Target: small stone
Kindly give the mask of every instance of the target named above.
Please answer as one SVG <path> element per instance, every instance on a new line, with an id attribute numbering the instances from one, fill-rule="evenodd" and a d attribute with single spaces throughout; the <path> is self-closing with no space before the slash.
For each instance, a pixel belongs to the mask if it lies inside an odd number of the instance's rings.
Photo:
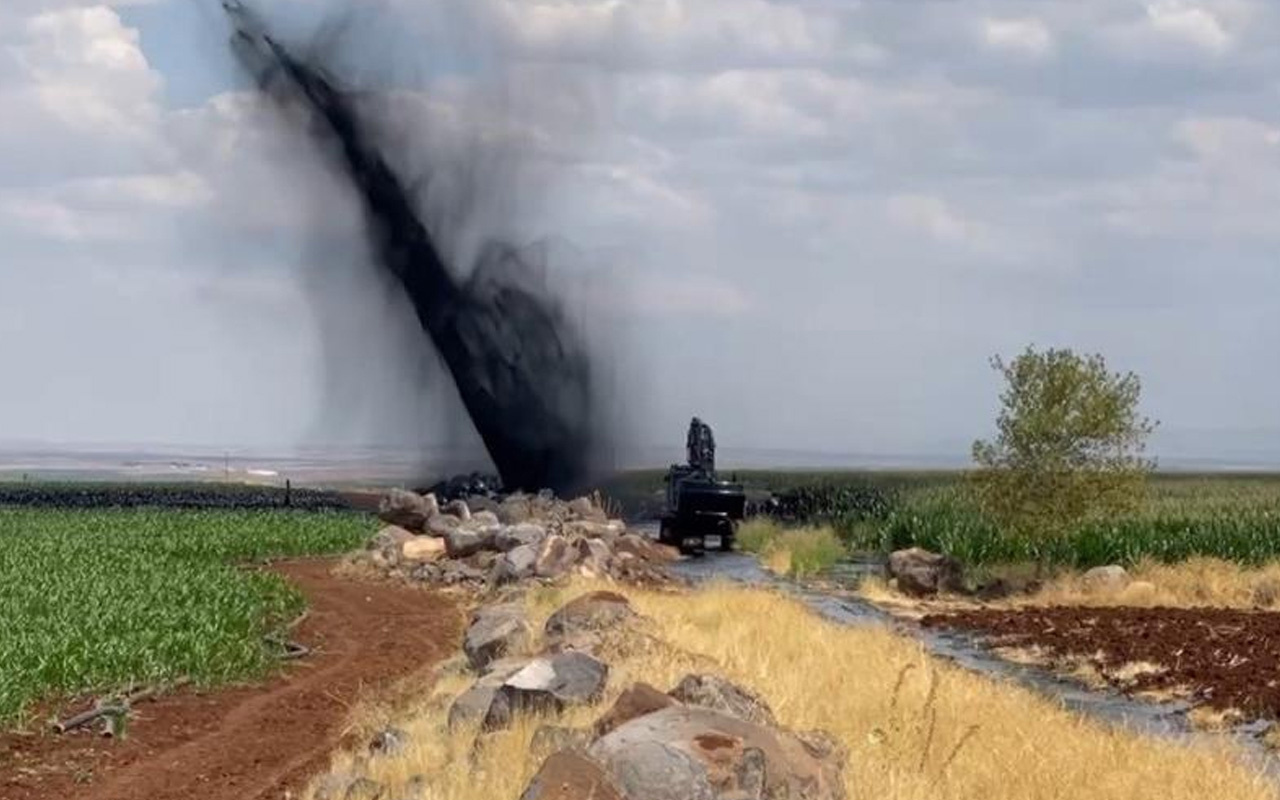
<path id="1" fill-rule="evenodd" d="M 553 754 L 544 763 L 521 796 L 519 800 L 625 800 L 614 783 L 597 762 L 578 752 L 566 751 Z"/>
<path id="2" fill-rule="evenodd" d="M 519 546 L 506 553 L 495 564 L 493 571 L 493 579 L 495 583 L 499 584 L 522 580 L 533 576 L 539 553 L 539 548 L 535 545 L 530 544 Z"/>
<path id="3" fill-rule="evenodd" d="M 590 744 L 593 738 L 592 731 L 584 729 L 550 725 L 543 725 L 538 728 L 531 740 L 530 751 L 536 755 L 543 755 L 562 750 L 585 750 Z"/>
<path id="4" fill-rule="evenodd" d="M 522 545 L 538 545 L 546 538 L 547 532 L 545 528 L 533 523 L 522 523 L 503 528 L 495 536 L 495 548 L 503 552 L 508 552 Z"/>
<path id="5" fill-rule="evenodd" d="M 477 528 L 494 528 L 498 527 L 502 524 L 497 515 L 492 511 L 483 510 L 479 511 L 473 511 L 470 518 L 470 527 Z"/>
<path id="6" fill-rule="evenodd" d="M 624 596 L 613 592 L 597 591 L 576 598 L 567 603 L 549 617 L 544 627 L 544 633 L 548 639 L 562 638 L 576 633 L 608 631 L 637 616 Z"/>
<path id="7" fill-rule="evenodd" d="M 444 512 L 452 515 L 465 522 L 471 519 L 472 514 L 471 510 L 465 501 L 460 499 L 456 499 L 447 503 L 444 507 Z"/>
<path id="8" fill-rule="evenodd" d="M 343 800 L 382 800 L 386 793 L 386 787 L 382 784 L 367 778 L 361 777 L 351 783 L 343 796 Z"/>
<path id="9" fill-rule="evenodd" d="M 581 497 L 569 502 L 568 509 L 571 515 L 576 519 L 603 523 L 607 521 L 607 516 L 603 510 L 597 506 L 591 498 L 587 497 Z"/>
<path id="10" fill-rule="evenodd" d="M 617 554 L 627 554 L 644 561 L 659 563 L 674 561 L 679 559 L 679 553 L 677 549 L 660 545 L 638 534 L 626 534 L 619 537 L 613 548 Z"/>
<path id="11" fill-rule="evenodd" d="M 385 556 L 389 554 L 398 553 L 400 546 L 405 542 L 414 539 L 414 533 L 397 525 L 387 525 L 381 529 L 369 540 L 368 550 L 380 552 Z"/>
<path id="12" fill-rule="evenodd" d="M 707 674 L 693 674 L 684 677 L 670 693 L 672 698 L 688 705 L 712 709 L 752 723 L 768 726 L 776 726 L 776 721 L 767 703 L 756 694 L 719 676 Z"/>
<path id="13" fill-rule="evenodd" d="M 400 557 L 405 561 L 413 564 L 434 562 L 445 556 L 446 550 L 445 543 L 439 539 L 427 536 L 419 536 L 401 544 Z"/>
<path id="14" fill-rule="evenodd" d="M 481 608 L 475 614 L 465 636 L 463 649 L 471 666 L 478 671 L 497 659 L 523 651 L 531 645 L 532 631 L 522 607 L 516 603 Z"/>
<path id="15" fill-rule="evenodd" d="M 450 533 L 460 528 L 462 524 L 462 520 L 457 517 L 450 514 L 441 514 L 437 513 L 427 520 L 425 529 L 428 534 L 438 537 L 445 537 Z"/>
<path id="16" fill-rule="evenodd" d="M 565 535 L 574 538 L 596 539 L 611 543 L 625 532 L 625 526 L 619 522 L 604 522 L 585 520 L 577 520 L 565 523 L 563 530 Z"/>
<path id="17" fill-rule="evenodd" d="M 487 579 L 487 573 L 463 561 L 447 561 L 442 563 L 441 582 L 450 585 L 454 585 L 466 583 L 484 583 Z"/>
<path id="18" fill-rule="evenodd" d="M 596 539 L 578 539 L 575 546 L 577 553 L 575 560 L 581 574 L 597 577 L 607 574 L 608 570 L 609 560 L 612 554 L 608 546 L 604 541 Z"/>
<path id="19" fill-rule="evenodd" d="M 603 736 L 632 720 L 674 705 L 678 702 L 670 696 L 645 683 L 636 683 L 623 692 L 618 698 L 610 710 L 596 721 L 594 731 L 597 737 Z"/>
<path id="20" fill-rule="evenodd" d="M 526 496 L 517 494 L 507 497 L 495 511 L 503 524 L 514 525 L 525 522 L 532 516 L 531 500 Z"/>
<path id="21" fill-rule="evenodd" d="M 492 545 L 494 536 L 493 532 L 485 530 L 476 530 L 469 528 L 459 528 L 448 533 L 443 537 L 450 558 L 465 558 L 488 548 Z"/>
<path id="22" fill-rule="evenodd" d="M 368 749 L 371 754 L 383 756 L 394 756 L 402 752 L 409 739 L 407 732 L 397 728 L 387 728 L 378 732 L 371 740 Z"/>
<path id="23" fill-rule="evenodd" d="M 1130 581 L 1128 573 L 1123 566 L 1115 565 L 1109 565 L 1093 568 L 1085 572 L 1082 577 L 1082 582 L 1089 591 L 1114 592 L 1124 589 Z"/>
<path id="24" fill-rule="evenodd" d="M 326 773 L 313 780 L 311 787 L 311 795 L 314 800 L 342 800 L 355 779 L 349 774 Z"/>
<path id="25" fill-rule="evenodd" d="M 557 578 L 565 574 L 574 563 L 576 556 L 576 552 L 564 537 L 559 535 L 550 535 L 541 544 L 534 569 L 536 576 L 544 578 Z"/>
<path id="26" fill-rule="evenodd" d="M 425 583 L 435 583 L 441 580 L 442 575 L 442 571 L 438 564 L 432 563 L 416 565 L 411 571 L 409 576 L 412 580 Z"/>

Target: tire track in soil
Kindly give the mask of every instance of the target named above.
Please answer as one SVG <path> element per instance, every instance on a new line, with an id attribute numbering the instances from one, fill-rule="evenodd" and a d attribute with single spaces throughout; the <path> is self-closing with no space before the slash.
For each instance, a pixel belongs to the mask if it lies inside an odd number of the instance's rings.
<path id="1" fill-rule="evenodd" d="M 456 651 L 462 622 L 455 603 L 444 596 L 415 588 L 342 579 L 330 575 L 333 560 L 281 563 L 274 568 L 297 585 L 308 600 L 310 614 L 292 635 L 315 652 L 263 686 L 233 688 L 206 693 L 183 692 L 140 705 L 124 740 L 105 740 L 87 731 L 60 736 L 49 733 L 0 735 L 0 796 L 7 800 L 194 800 L 277 800 L 301 789 L 312 776 L 326 767 L 331 753 L 344 743 L 344 728 L 350 707 L 366 696 L 384 694 L 395 681 L 430 666 Z"/>

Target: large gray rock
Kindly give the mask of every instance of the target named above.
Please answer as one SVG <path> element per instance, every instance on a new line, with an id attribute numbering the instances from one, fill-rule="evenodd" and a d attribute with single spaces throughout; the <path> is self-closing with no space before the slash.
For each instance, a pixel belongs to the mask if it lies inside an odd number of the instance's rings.
<path id="1" fill-rule="evenodd" d="M 521 523 L 502 528 L 496 535 L 494 542 L 496 549 L 504 552 L 508 552 L 522 545 L 539 545 L 547 536 L 546 528 L 534 523 Z"/>
<path id="2" fill-rule="evenodd" d="M 598 633 L 613 629 L 637 616 L 624 596 L 609 591 L 597 591 L 576 598 L 567 603 L 549 617 L 544 627 L 545 636 L 550 641 L 567 638 L 586 633 Z"/>
<path id="3" fill-rule="evenodd" d="M 379 518 L 386 522 L 413 531 L 420 532 L 424 530 L 427 520 L 439 511 L 433 494 L 424 496 L 401 489 L 392 489 L 381 499 L 379 507 Z"/>
<path id="4" fill-rule="evenodd" d="M 670 693 L 671 697 L 685 704 L 707 708 L 759 725 L 776 726 L 777 722 L 767 703 L 756 694 L 717 675 L 705 674 L 692 674 L 684 677 Z"/>
<path id="5" fill-rule="evenodd" d="M 539 553 L 539 545 L 528 544 L 519 546 L 505 553 L 495 564 L 493 570 L 493 579 L 495 583 L 500 584 L 522 580 L 533 576 Z"/>
<path id="6" fill-rule="evenodd" d="M 507 658 L 491 662 L 482 676 L 466 691 L 456 698 L 450 708 L 447 719 L 448 728 L 452 730 L 464 725 L 479 725 L 485 720 L 497 690 L 507 679 L 528 664 L 531 659 L 525 658 Z"/>
<path id="7" fill-rule="evenodd" d="M 447 533 L 444 538 L 450 558 L 465 558 L 492 547 L 496 531 L 492 529 L 476 529 L 469 527 L 460 527 Z"/>
<path id="8" fill-rule="evenodd" d="M 456 516 L 449 514 L 436 513 L 427 519 L 425 532 L 433 536 L 442 538 L 461 527 L 463 521 Z"/>
<path id="9" fill-rule="evenodd" d="M 567 707 L 590 704 L 598 701 L 604 690 L 608 675 L 608 665 L 585 653 L 567 652 L 533 659 L 518 672 L 512 675 L 498 688 L 485 720 L 485 729 L 506 728 L 516 715 L 531 713 L 536 714 L 559 713 Z"/>
<path id="10" fill-rule="evenodd" d="M 589 748 L 588 756 L 601 765 L 627 800 L 740 800 L 744 798 L 787 798 L 791 800 L 844 800 L 842 751 L 821 755 L 821 749 L 808 746 L 802 738 L 787 732 L 741 720 L 709 709 L 676 706 L 639 717 L 608 733 Z"/>
<path id="11" fill-rule="evenodd" d="M 473 510 L 469 522 L 469 527 L 476 528 L 497 528 L 502 524 L 497 515 L 493 511 L 485 510 L 477 511 Z"/>
<path id="12" fill-rule="evenodd" d="M 414 534 L 410 531 L 397 525 L 387 525 L 381 529 L 369 540 L 368 549 L 381 554 L 389 562 L 394 563 L 399 556 L 403 544 L 415 538 Z"/>
<path id="13" fill-rule="evenodd" d="M 600 765 L 580 752 L 565 751 L 552 754 L 544 763 L 521 796 L 519 800 L 645 800 L 641 798 L 624 798 Z"/>
<path id="14" fill-rule="evenodd" d="M 529 648 L 532 641 L 532 630 L 522 606 L 518 602 L 484 607 L 476 611 L 465 635 L 463 649 L 471 666 L 480 671 L 497 659 L 516 654 Z"/>
<path id="15" fill-rule="evenodd" d="M 931 596 L 941 592 L 963 592 L 963 571 L 960 562 L 948 556 L 932 553 L 919 547 L 894 552 L 889 556 L 888 575 L 896 580 L 899 591 L 915 597 Z"/>

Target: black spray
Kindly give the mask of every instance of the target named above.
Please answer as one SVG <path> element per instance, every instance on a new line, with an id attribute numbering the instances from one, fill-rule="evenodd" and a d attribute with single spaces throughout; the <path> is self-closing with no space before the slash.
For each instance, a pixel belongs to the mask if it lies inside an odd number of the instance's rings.
<path id="1" fill-rule="evenodd" d="M 429 341 L 449 370 L 463 403 L 507 489 L 572 491 L 587 478 L 593 446 L 592 384 L 587 350 L 554 300 L 509 278 L 521 270 L 521 251 L 501 241 L 487 244 L 466 280 L 458 280 L 414 203 L 407 180 L 396 172 L 378 140 L 375 123 L 364 114 L 353 93 L 344 90 L 318 55 L 298 56 L 270 34 L 263 22 L 238 0 L 225 0 L 224 6 L 234 28 L 233 48 L 239 62 L 252 76 L 265 95 L 287 112 L 303 111 L 302 120 L 293 112 L 299 135 L 308 137 L 348 181 L 361 203 L 375 263 L 404 290 Z"/>

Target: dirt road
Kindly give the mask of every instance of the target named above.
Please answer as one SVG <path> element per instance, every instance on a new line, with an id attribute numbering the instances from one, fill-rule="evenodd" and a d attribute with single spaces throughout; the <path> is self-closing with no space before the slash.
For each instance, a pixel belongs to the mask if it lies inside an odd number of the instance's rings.
<path id="1" fill-rule="evenodd" d="M 1255 717 L 1280 718 L 1280 684 L 1275 667 L 1280 661 L 1280 613 L 1219 609 L 1049 607 L 1012 610 L 982 610 L 924 617 L 923 626 L 957 628 L 977 632 L 993 644 L 1014 647 L 1037 647 L 1054 656 L 1082 658 L 1095 666 L 1101 676 L 1115 675 L 1123 665 L 1149 665 L 1139 673 L 1127 675 L 1120 687 L 1130 691 L 1167 691 L 1186 697 L 1195 703 L 1218 709 L 1235 709 Z"/>
<path id="2" fill-rule="evenodd" d="M 296 583 L 307 597 L 311 611 L 293 636 L 316 651 L 264 686 L 205 693 L 188 692 L 140 705 L 123 741 L 104 740 L 87 732 L 63 736 L 46 733 L 0 736 L 0 796 L 7 800 L 65 800 L 277 800 L 303 787 L 310 776 L 327 766 L 329 754 L 341 743 L 350 705 L 369 694 L 382 692 L 397 679 L 426 668 L 456 650 L 461 622 L 455 604 L 443 596 L 412 588 L 349 581 L 329 576 L 330 562 L 314 561 L 282 565 L 277 569 Z"/>

